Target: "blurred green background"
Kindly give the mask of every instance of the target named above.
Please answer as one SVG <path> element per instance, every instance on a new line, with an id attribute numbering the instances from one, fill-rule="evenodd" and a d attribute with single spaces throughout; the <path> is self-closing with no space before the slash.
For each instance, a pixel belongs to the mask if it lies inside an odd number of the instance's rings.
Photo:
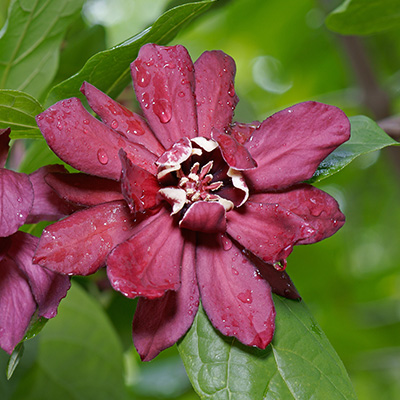
<path id="1" fill-rule="evenodd" d="M 297 247 L 289 258 L 287 269 L 299 291 L 346 366 L 360 400 L 400 399 L 400 391 L 400 156 L 397 149 L 373 153 L 360 158 L 336 175 L 317 185 L 336 198 L 347 218 L 346 224 L 335 236 L 315 245 Z M 262 120 L 275 111 L 304 100 L 316 100 L 339 106 L 349 115 L 365 114 L 377 120 L 400 112 L 400 29 L 361 38 L 345 38 L 328 31 L 323 19 L 338 3 L 333 1 L 291 0 L 233 0 L 219 2 L 215 7 L 184 29 L 172 43 L 185 45 L 194 60 L 205 50 L 221 49 L 233 57 L 237 65 L 236 90 L 240 99 L 235 118 L 241 122 Z M 166 351 L 150 363 L 141 363 L 132 346 L 130 334 L 134 303 L 111 291 L 99 291 L 94 282 L 102 281 L 101 273 L 90 279 L 80 279 L 79 283 L 101 303 L 109 319 L 101 323 L 110 324 L 110 334 L 121 341 L 114 346 L 123 352 L 124 366 L 123 379 L 127 388 L 126 398 L 141 400 L 160 399 L 194 399 L 199 398 L 192 390 L 175 347 Z M 179 3 L 162 0 L 87 0 L 82 17 L 86 25 L 104 25 L 104 36 L 99 36 L 92 51 L 87 46 L 81 51 L 82 63 L 95 51 L 112 46 L 139 32 L 154 21 L 166 8 Z M 30 366 L 29 361 L 37 350 L 50 325 L 58 323 L 56 317 L 43 331 L 43 336 L 28 343 L 25 356 L 14 377 L 16 382 Z M 72 63 L 65 52 L 62 57 L 59 81 L 80 69 L 79 61 Z M 129 104 L 133 99 L 133 91 L 127 90 L 121 96 L 121 100 Z M 3 393 L 12 393 L 14 384 L 12 379 Z M 368 87 L 362 77 L 368 73 L 372 84 Z M 6 8 L 3 4 L 0 8 L 3 23 Z M 5 365 L 6 357 L 1 353 L 0 367 Z M 14 393 L 14 398 L 24 398 Z"/>

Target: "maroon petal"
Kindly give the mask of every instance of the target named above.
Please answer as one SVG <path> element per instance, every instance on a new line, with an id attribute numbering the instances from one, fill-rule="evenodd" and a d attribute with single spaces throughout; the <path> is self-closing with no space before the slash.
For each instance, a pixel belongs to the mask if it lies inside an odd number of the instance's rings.
<path id="1" fill-rule="evenodd" d="M 107 260 L 107 269 L 108 277 L 113 287 L 128 297 L 133 298 L 141 296 L 151 299 L 162 297 L 167 290 L 177 290 L 180 285 L 180 271 L 182 263 L 183 239 L 180 230 L 172 218 L 164 210 L 154 216 L 148 218 L 146 223 L 138 225 L 130 239 L 121 244 L 112 251 Z"/>
<path id="2" fill-rule="evenodd" d="M 225 232 L 226 230 L 226 216 L 225 208 L 217 202 L 201 201 L 197 201 L 191 205 L 185 213 L 179 224 L 181 228 L 191 229 L 190 230 L 208 233 Z"/>
<path id="3" fill-rule="evenodd" d="M 345 217 L 341 212 L 338 204 L 335 199 L 326 193 L 310 185 L 304 184 L 292 188 L 288 191 L 259 194 L 251 197 L 252 202 L 273 203 L 277 203 L 282 207 L 297 215 L 312 226 L 314 233 L 310 236 L 299 240 L 296 244 L 311 244 L 322 240 L 332 235 L 342 227 L 345 221 Z"/>
<path id="4" fill-rule="evenodd" d="M 184 246 L 182 264 L 181 281 L 181 285 L 178 291 L 167 291 L 164 296 L 158 299 L 150 300 L 143 298 L 139 299 L 133 322 L 133 338 L 135 346 L 143 361 L 149 361 L 158 355 L 162 350 L 175 344 L 187 331 L 190 327 L 197 312 L 199 301 L 199 294 L 195 272 L 194 264 L 195 256 L 195 248 L 192 242 L 186 241 Z M 188 231 L 185 236 L 190 233 Z"/>
<path id="5" fill-rule="evenodd" d="M 11 132 L 10 128 L 5 128 L 7 129 L 0 129 L 0 168 L 3 168 L 5 165 L 8 157 L 10 136 L 10 132 Z"/>
<path id="6" fill-rule="evenodd" d="M 319 164 L 324 159 L 341 144 L 350 138 L 350 124 L 345 114 L 339 108 L 316 102 L 305 102 L 293 106 L 277 113 L 266 119 L 245 144 L 258 165 L 257 169 L 245 172 L 246 180 L 251 188 L 258 190 L 280 189 L 311 178 Z"/>
<path id="7" fill-rule="evenodd" d="M 200 56 L 195 63 L 196 90 L 195 90 L 199 131 L 199 135 L 207 138 L 211 138 L 211 129 L 214 128 L 222 132 L 224 132 L 232 121 L 234 110 L 238 101 L 234 88 L 234 79 L 236 71 L 235 63 L 233 59 L 221 51 L 207 51 Z"/>
<path id="8" fill-rule="evenodd" d="M 271 287 L 272 292 L 281 296 L 291 299 L 301 299 L 301 297 L 289 276 L 285 271 L 281 269 L 277 269 L 271 264 L 266 263 L 261 260 L 248 250 L 242 249 L 243 253 L 249 260 L 257 269 L 260 275 L 268 282 Z M 240 248 L 241 246 L 236 242 L 237 246 Z"/>
<path id="9" fill-rule="evenodd" d="M 29 175 L 29 177 L 33 187 L 34 197 L 33 206 L 27 219 L 26 223 L 36 223 L 43 220 L 52 221 L 57 220 L 72 213 L 76 209 L 67 203 L 55 193 L 51 186 L 49 186 L 45 180 L 45 178 L 49 173 L 58 172 L 66 172 L 66 169 L 60 165 L 50 165 L 41 168 Z"/>
<path id="10" fill-rule="evenodd" d="M 241 208 L 233 210 L 227 214 L 227 232 L 233 239 L 238 241 L 243 247 L 249 250 L 264 261 L 272 264 L 280 261 L 286 259 L 292 251 L 294 245 L 300 240 L 310 237 L 314 232 L 311 226 L 301 218 L 277 204 L 267 204 L 254 202 L 252 196 Z"/>
<path id="11" fill-rule="evenodd" d="M 121 172 L 121 166 L 118 154 L 119 149 L 123 148 L 134 163 L 153 173 L 157 172 L 154 162 L 157 157 L 140 145 L 129 142 L 126 138 L 104 124 L 91 115 L 82 105 L 79 99 L 71 98 L 57 103 L 36 117 L 37 123 L 48 144 L 55 153 L 64 161 L 80 171 L 98 176 L 119 180 Z"/>
<path id="12" fill-rule="evenodd" d="M 235 122 L 231 129 L 230 133 L 232 137 L 236 139 L 238 143 L 243 144 L 250 138 L 253 133 L 261 124 L 259 121 L 254 121 L 251 123 L 241 123 Z"/>
<path id="13" fill-rule="evenodd" d="M 27 175 L 22 173 L 19 173 L 5 169 L 0 169 L 0 185 L 1 189 L 0 194 L 0 237 L 5 237 L 10 235 L 17 231 L 19 227 L 24 224 L 32 207 L 33 201 L 33 192 L 32 185 Z"/>
<path id="14" fill-rule="evenodd" d="M 256 168 L 257 165 L 246 148 L 235 140 L 233 137 L 229 135 L 213 129 L 212 132 L 212 138 L 218 142 L 222 155 L 227 164 L 232 168 L 239 170 L 247 170 Z"/>
<path id="15" fill-rule="evenodd" d="M 105 260 L 110 251 L 117 245 L 131 236 L 134 222 L 131 217 L 128 206 L 123 201 L 116 201 L 95 206 L 75 213 L 63 220 L 49 226 L 43 231 L 34 259 L 35 263 L 60 273 L 72 275 L 88 275 L 105 265 Z"/>
<path id="16" fill-rule="evenodd" d="M 53 173 L 46 175 L 45 179 L 49 186 L 63 199 L 71 203 L 79 205 L 90 206 L 113 201 L 123 200 L 124 198 L 121 192 L 120 183 L 112 180 L 82 173 Z"/>
<path id="17" fill-rule="evenodd" d="M 111 128 L 115 130 L 127 138 L 130 142 L 142 145 L 156 155 L 160 156 L 165 150 L 148 126 L 144 119 L 132 112 L 122 105 L 112 99 L 104 93 L 89 83 L 85 81 L 80 90 L 84 94 L 88 101 L 89 105 L 94 112 L 101 117 L 102 121 Z"/>
<path id="18" fill-rule="evenodd" d="M 246 345 L 256 346 L 263 349 L 271 342 L 274 330 L 275 311 L 271 293 L 271 289 L 267 282 L 258 275 L 256 270 L 239 249 L 234 246 L 230 240 L 222 235 L 206 235 L 200 234 L 198 246 L 196 252 L 196 270 L 203 307 L 213 325 L 226 336 L 233 336 Z"/>
<path id="19" fill-rule="evenodd" d="M 0 262 L 0 305 L 1 309 L 0 316 L 0 347 L 8 353 L 11 354 L 15 346 L 23 339 L 26 330 L 29 324 L 30 320 L 36 309 L 36 304 L 33 298 L 30 287 L 23 274 L 13 260 L 5 256 Z"/>
<path id="20" fill-rule="evenodd" d="M 130 161 L 125 152 L 121 148 L 120 153 L 122 168 L 121 185 L 122 193 L 131 210 L 135 213 L 138 212 L 142 213 L 150 209 L 154 209 L 161 201 L 161 197 L 157 194 L 160 188 L 156 177 L 145 170 L 135 165 Z"/>
<path id="21" fill-rule="evenodd" d="M 38 307 L 39 316 L 47 318 L 51 318 L 56 315 L 58 306 L 61 299 L 65 297 L 70 286 L 70 281 L 68 277 L 60 274 L 55 273 L 32 263 L 32 259 L 39 240 L 38 238 L 23 232 L 17 232 L 11 237 L 12 241 L 12 245 L 7 254 L 15 261 L 19 268 L 25 275 L 30 286 Z"/>
<path id="22" fill-rule="evenodd" d="M 146 44 L 140 49 L 138 57 L 131 65 L 131 70 L 136 96 L 141 105 L 143 113 L 156 136 L 167 150 L 182 137 L 192 138 L 197 136 L 197 125 L 194 94 L 193 95 L 194 81 L 193 64 L 187 51 L 182 45 L 165 47 L 152 44 Z"/>

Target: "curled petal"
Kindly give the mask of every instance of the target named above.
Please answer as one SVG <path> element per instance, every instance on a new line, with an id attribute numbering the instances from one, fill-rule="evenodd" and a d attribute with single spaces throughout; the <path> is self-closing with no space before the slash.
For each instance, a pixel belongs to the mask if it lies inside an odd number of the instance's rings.
<path id="1" fill-rule="evenodd" d="M 122 193 L 126 201 L 133 213 L 139 212 L 142 213 L 149 209 L 153 209 L 160 204 L 161 199 L 158 193 L 159 189 L 159 185 L 156 177 L 145 170 L 133 164 L 127 156 L 125 152 L 121 148 L 120 153 L 120 157 L 122 166 L 121 185 Z"/>
<path id="2" fill-rule="evenodd" d="M 51 149 L 64 161 L 80 171 L 102 177 L 119 180 L 121 172 L 121 166 L 118 154 L 119 149 L 123 148 L 133 162 L 137 165 L 153 173 L 157 171 L 154 163 L 156 156 L 139 144 L 132 143 L 123 136 L 99 121 L 88 112 L 77 98 L 71 98 L 57 103 L 36 117 L 37 124 Z"/>
<path id="3" fill-rule="evenodd" d="M 65 219 L 48 226 L 43 232 L 34 259 L 35 263 L 57 272 L 72 275 L 87 275 L 93 273 L 105 264 L 105 260 L 110 251 L 117 245 L 130 237 L 134 222 L 131 217 L 128 206 L 122 200 L 98 205 L 75 213 Z"/>
<path id="4" fill-rule="evenodd" d="M 193 64 L 187 51 L 182 45 L 165 47 L 152 44 L 147 44 L 140 48 L 138 57 L 131 65 L 131 71 L 136 95 L 145 116 L 155 135 L 165 148 L 169 148 L 182 137 L 191 138 L 197 136 L 197 122 L 195 108 L 195 100 L 193 92 L 194 82 Z"/>
<path id="5" fill-rule="evenodd" d="M 267 282 L 259 276 L 255 268 L 235 245 L 226 237 L 222 235 L 209 235 L 199 234 L 199 241 L 196 251 L 196 270 L 200 291 L 203 306 L 212 324 L 222 333 L 227 336 L 233 336 L 246 345 L 256 346 L 263 349 L 271 342 L 274 330 L 275 311 L 271 293 L 271 289 Z"/>
<path id="6" fill-rule="evenodd" d="M 112 251 L 107 260 L 107 271 L 108 277 L 114 289 L 119 291 L 128 297 L 133 298 L 141 296 L 151 299 L 162 297 L 167 290 L 177 290 L 180 285 L 180 274 L 184 239 L 179 228 L 173 220 L 164 209 L 159 213 L 148 218 L 146 224 L 139 224 L 133 233 L 130 239 L 121 244 Z"/>
<path id="7" fill-rule="evenodd" d="M 249 250 L 264 261 L 271 264 L 285 260 L 292 251 L 293 247 L 299 240 L 307 238 L 313 235 L 314 231 L 310 225 L 298 216 L 282 207 L 278 204 L 266 204 L 253 202 L 251 197 L 240 209 L 236 209 L 227 214 L 227 233 L 241 244 L 244 248 Z"/>
<path id="8" fill-rule="evenodd" d="M 345 221 L 345 217 L 341 212 L 338 204 L 336 200 L 325 192 L 310 185 L 302 184 L 283 192 L 277 192 L 258 194 L 251 197 L 252 202 L 273 203 L 279 203 L 281 207 L 300 217 L 306 222 L 312 226 L 314 233 L 310 236 L 299 240 L 296 244 L 311 244 L 322 240 L 332 235 L 342 227 Z"/>
<path id="9" fill-rule="evenodd" d="M 42 167 L 33 173 L 29 175 L 29 177 L 33 187 L 34 197 L 33 205 L 26 223 L 36 223 L 43 220 L 52 221 L 57 220 L 70 214 L 77 209 L 64 201 L 52 188 L 46 181 L 46 176 L 50 173 L 58 173 L 66 172 L 66 169 L 60 165 L 50 165 L 48 166 Z"/>
<path id="10" fill-rule="evenodd" d="M 121 187 L 120 183 L 112 180 L 82 173 L 51 173 L 45 176 L 45 180 L 52 189 L 64 200 L 77 205 L 91 206 L 112 201 L 123 200 L 124 198 L 121 192 Z"/>
<path id="11" fill-rule="evenodd" d="M 143 118 L 129 110 L 125 107 L 114 100 L 88 82 L 84 82 L 80 89 L 87 99 L 90 107 L 98 115 L 99 115 L 104 123 L 124 136 L 131 142 L 142 145 L 156 155 L 159 156 L 164 152 L 164 148 L 156 138 Z"/>
<path id="12" fill-rule="evenodd" d="M 0 129 L 0 168 L 3 168 L 5 165 L 8 157 L 10 136 L 10 132 L 11 132 L 10 128 L 5 128 L 7 129 Z"/>
<path id="13" fill-rule="evenodd" d="M 234 110 L 238 101 L 234 88 L 234 79 L 236 71 L 235 63 L 233 59 L 221 51 L 207 51 L 200 56 L 195 63 L 196 91 L 195 89 L 197 109 L 199 136 L 209 138 L 211 137 L 211 129 L 214 128 L 222 132 L 228 128 L 232 120 Z"/>
<path id="14" fill-rule="evenodd" d="M 33 190 L 32 185 L 27 175 L 22 173 L 19 173 L 5 169 L 0 169 L 0 186 L 2 189 L 0 193 L 0 237 L 5 237 L 10 235 L 17 231 L 19 227 L 24 224 L 33 205 Z"/>
<path id="15" fill-rule="evenodd" d="M 172 147 L 168 150 L 157 160 L 157 164 L 161 166 L 169 166 L 180 165 L 190 157 L 192 153 L 192 146 L 190 140 L 185 137 L 174 143 Z"/>
<path id="16" fill-rule="evenodd" d="M 246 148 L 235 140 L 232 136 L 213 129 L 212 134 L 213 139 L 217 141 L 221 150 L 222 155 L 227 164 L 232 168 L 236 170 L 247 170 L 256 168 L 257 166 L 256 162 L 252 158 L 250 154 Z"/>
<path id="17" fill-rule="evenodd" d="M 34 297 L 38 306 L 38 311 L 39 315 L 49 319 L 56 315 L 58 306 L 62 298 L 66 296 L 67 292 L 70 287 L 70 281 L 68 277 L 46 269 L 32 263 L 32 258 L 39 240 L 38 238 L 23 232 L 17 232 L 11 237 L 12 245 L 8 252 L 9 257 L 13 259 L 24 274 L 31 288 Z"/>
<path id="18" fill-rule="evenodd" d="M 194 264 L 195 256 L 195 247 L 193 241 L 185 241 L 183 252 L 181 279 L 181 285 L 178 291 L 167 291 L 161 298 L 150 300 L 143 298 L 139 299 L 133 322 L 133 341 L 142 361 L 149 361 L 155 357 L 161 351 L 177 342 L 187 331 L 190 327 L 197 312 L 199 301 L 199 294 L 195 272 Z M 185 236 L 191 235 L 188 231 Z"/>
<path id="19" fill-rule="evenodd" d="M 198 201 L 191 205 L 185 213 L 179 224 L 180 227 L 196 231 L 208 233 L 225 232 L 226 230 L 226 212 L 224 206 L 218 202 Z"/>
<path id="20" fill-rule="evenodd" d="M 272 292 L 281 296 L 291 299 L 301 299 L 301 297 L 289 276 L 286 271 L 280 269 L 276 269 L 273 265 L 264 262 L 249 251 L 242 248 L 242 252 L 257 269 L 260 275 L 268 282 L 271 287 Z M 236 244 L 240 249 L 241 247 L 236 241 Z"/>
<path id="21" fill-rule="evenodd" d="M 15 261 L 5 256 L 0 262 L 0 302 L 1 306 L 0 321 L 0 347 L 8 353 L 11 354 L 15 346 L 23 339 L 25 332 L 28 327 L 30 320 L 36 309 L 36 304 L 33 298 L 30 287 L 23 273 L 19 269 Z"/>
<path id="22" fill-rule="evenodd" d="M 281 189 L 311 178 L 321 161 L 326 158 L 329 154 L 350 137 L 350 123 L 345 114 L 339 108 L 316 102 L 306 102 L 292 106 L 273 115 L 265 120 L 245 144 L 250 153 L 259 165 L 257 169 L 245 172 L 246 180 L 254 190 L 260 191 Z"/>

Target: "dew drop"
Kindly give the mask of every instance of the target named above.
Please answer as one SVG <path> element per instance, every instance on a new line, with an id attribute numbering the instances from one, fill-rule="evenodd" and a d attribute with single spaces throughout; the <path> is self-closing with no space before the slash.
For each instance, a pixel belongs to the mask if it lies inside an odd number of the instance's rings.
<path id="1" fill-rule="evenodd" d="M 178 93 L 178 96 L 182 98 L 185 97 L 185 93 L 181 91 L 181 92 Z"/>
<path id="2" fill-rule="evenodd" d="M 128 128 L 127 134 L 133 133 L 135 135 L 140 136 L 144 134 L 145 132 L 143 128 L 140 124 L 140 123 L 134 120 L 127 120 Z"/>
<path id="3" fill-rule="evenodd" d="M 227 251 L 231 249 L 232 247 L 232 243 L 230 239 L 225 236 L 221 235 L 222 245 L 224 250 Z"/>
<path id="4" fill-rule="evenodd" d="M 37 117 L 37 118 L 39 121 L 43 119 L 43 115 L 41 114 L 40 113 Z"/>
<path id="5" fill-rule="evenodd" d="M 111 124 L 111 126 L 113 129 L 117 129 L 118 127 L 118 122 L 117 120 L 113 120 Z"/>
<path id="6" fill-rule="evenodd" d="M 169 122 L 171 120 L 172 114 L 172 109 L 170 101 L 166 99 L 159 99 L 154 101 L 153 108 L 154 113 L 156 114 L 160 121 L 160 122 L 164 124 Z"/>
<path id="7" fill-rule="evenodd" d="M 251 304 L 253 300 L 252 298 L 252 294 L 251 290 L 246 290 L 245 292 L 239 293 L 237 297 L 240 301 L 244 303 Z"/>
<path id="8" fill-rule="evenodd" d="M 63 128 L 61 123 L 59 120 L 56 125 L 56 126 L 58 130 L 62 130 L 62 128 Z"/>
<path id="9" fill-rule="evenodd" d="M 102 165 L 106 165 L 108 162 L 108 156 L 104 149 L 100 148 L 97 153 L 97 156 L 98 160 Z"/>
<path id="10" fill-rule="evenodd" d="M 229 87 L 228 92 L 229 96 L 234 97 L 235 95 L 235 91 L 234 87 L 233 82 L 231 82 Z"/>
<path id="11" fill-rule="evenodd" d="M 83 122 L 86 126 L 87 125 L 91 123 L 90 122 L 88 119 L 84 119 Z"/>
<path id="12" fill-rule="evenodd" d="M 232 272 L 234 275 L 238 275 L 240 273 L 234 268 L 232 268 Z"/>
<path id="13" fill-rule="evenodd" d="M 48 122 L 50 124 L 54 122 L 54 118 L 50 116 L 47 116 L 46 118 L 46 122 Z"/>
<path id="14" fill-rule="evenodd" d="M 135 67 L 135 68 L 137 72 L 136 80 L 138 85 L 141 87 L 146 87 L 149 85 L 151 78 L 150 73 L 144 68 L 143 67 L 141 62 L 137 61 Z"/>
<path id="15" fill-rule="evenodd" d="M 192 315 L 193 313 L 193 311 L 192 310 L 188 310 L 188 315 Z"/>

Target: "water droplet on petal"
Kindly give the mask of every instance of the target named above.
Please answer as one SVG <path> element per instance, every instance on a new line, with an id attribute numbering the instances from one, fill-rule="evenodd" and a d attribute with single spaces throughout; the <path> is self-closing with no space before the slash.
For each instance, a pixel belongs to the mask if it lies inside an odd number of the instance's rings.
<path id="1" fill-rule="evenodd" d="M 236 96 L 235 95 L 235 91 L 234 87 L 233 82 L 231 82 L 228 90 L 228 94 L 232 97 Z"/>
<path id="2" fill-rule="evenodd" d="M 154 113 L 156 114 L 159 119 L 161 123 L 166 123 L 170 121 L 172 116 L 172 107 L 170 101 L 166 99 L 159 99 L 154 101 L 153 108 Z"/>
<path id="3" fill-rule="evenodd" d="M 104 149 L 100 148 L 97 153 L 97 156 L 98 160 L 102 165 L 106 165 L 108 162 L 108 156 Z"/>
<path id="4" fill-rule="evenodd" d="M 143 68 L 142 64 L 137 61 L 135 66 L 137 73 L 136 80 L 137 78 L 137 84 L 141 87 L 146 87 L 149 85 L 151 78 L 150 73 L 144 68 Z"/>
<path id="5" fill-rule="evenodd" d="M 61 123 L 59 120 L 56 125 L 56 126 L 58 130 L 62 130 L 62 128 L 63 128 Z"/>
<path id="6" fill-rule="evenodd" d="M 91 123 L 90 122 L 88 119 L 84 119 L 83 122 L 83 123 L 87 125 Z"/>
<path id="7" fill-rule="evenodd" d="M 185 97 L 185 93 L 181 91 L 181 92 L 178 93 L 178 96 L 182 98 Z"/>
<path id="8" fill-rule="evenodd" d="M 246 290 L 245 292 L 239 293 L 239 295 L 237 297 L 240 301 L 244 303 L 251 304 L 253 300 L 252 298 L 252 294 L 251 290 Z"/>
<path id="9" fill-rule="evenodd" d="M 221 238 L 223 249 L 226 251 L 230 250 L 232 247 L 232 243 L 230 239 L 225 236 L 221 235 Z"/>
<path id="10" fill-rule="evenodd" d="M 117 129 L 118 127 L 118 122 L 117 120 L 113 120 L 111 124 L 111 126 L 113 129 Z"/>

